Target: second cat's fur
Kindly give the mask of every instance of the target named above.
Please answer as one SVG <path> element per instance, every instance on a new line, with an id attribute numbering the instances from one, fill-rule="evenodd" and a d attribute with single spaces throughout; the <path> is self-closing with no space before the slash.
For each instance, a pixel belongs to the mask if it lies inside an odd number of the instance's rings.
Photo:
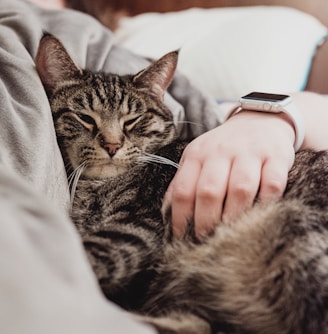
<path id="1" fill-rule="evenodd" d="M 173 241 L 168 209 L 163 220 L 161 210 L 163 196 L 175 172 L 175 167 L 163 163 L 169 162 L 161 157 L 178 162 L 184 147 L 176 138 L 171 112 L 163 105 L 163 96 L 173 76 L 177 60 L 177 52 L 170 53 L 136 75 L 124 76 L 86 71 L 76 66 L 57 38 L 47 35 L 42 38 L 36 61 L 38 71 L 49 97 L 59 144 L 69 174 L 79 175 L 77 184 L 72 185 L 74 196 L 72 218 L 81 236 L 90 261 L 105 295 L 128 310 L 141 315 L 140 319 L 154 324 L 161 333 L 282 333 L 328 333 L 328 195 L 328 153 L 305 151 L 298 153 L 289 177 L 288 185 L 284 197 L 280 201 L 265 205 L 258 204 L 231 224 L 219 224 L 214 234 L 201 242 L 193 242 L 192 229 L 183 241 Z"/>

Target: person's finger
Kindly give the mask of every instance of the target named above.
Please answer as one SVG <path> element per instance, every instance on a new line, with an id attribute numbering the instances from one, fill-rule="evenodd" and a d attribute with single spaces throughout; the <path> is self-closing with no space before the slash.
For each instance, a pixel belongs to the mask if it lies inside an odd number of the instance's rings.
<path id="1" fill-rule="evenodd" d="M 171 208 L 173 231 L 174 237 L 181 238 L 186 229 L 187 223 L 193 218 L 195 200 L 196 186 L 201 169 L 201 165 L 199 161 L 194 159 L 185 159 L 182 163 L 177 173 L 171 183 L 167 192 L 165 200 L 166 206 L 168 202 L 171 204 Z"/>
<path id="2" fill-rule="evenodd" d="M 260 188 L 259 195 L 259 200 L 263 202 L 267 202 L 278 198 L 282 196 L 284 191 L 286 187 L 288 176 L 288 172 L 294 159 L 284 160 L 276 158 L 272 158 L 267 160 L 266 160 L 262 168 L 262 172 Z"/>
<path id="3" fill-rule="evenodd" d="M 221 219 L 224 201 L 228 182 L 228 178 L 230 171 L 230 159 L 219 159 L 221 160 L 213 159 L 209 160 L 204 164 L 197 184 L 196 195 L 196 199 L 194 219 L 196 236 L 199 237 L 210 233 Z"/>
<path id="4" fill-rule="evenodd" d="M 229 178 L 226 200 L 225 202 L 223 215 L 225 219 L 231 219 L 236 217 L 245 210 L 251 207 L 258 192 L 260 184 L 261 176 L 262 163 L 261 159 L 250 158 L 246 156 L 238 156 L 233 162 Z"/>

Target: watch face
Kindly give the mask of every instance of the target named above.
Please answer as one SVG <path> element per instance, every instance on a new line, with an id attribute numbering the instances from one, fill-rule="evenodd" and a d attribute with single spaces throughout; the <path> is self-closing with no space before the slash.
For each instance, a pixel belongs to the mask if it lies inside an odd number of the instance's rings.
<path id="1" fill-rule="evenodd" d="M 287 95 L 280 94 L 276 94 L 257 92 L 253 92 L 251 93 L 246 95 L 241 98 L 243 99 L 256 100 L 272 102 L 280 102 L 290 97 Z"/>

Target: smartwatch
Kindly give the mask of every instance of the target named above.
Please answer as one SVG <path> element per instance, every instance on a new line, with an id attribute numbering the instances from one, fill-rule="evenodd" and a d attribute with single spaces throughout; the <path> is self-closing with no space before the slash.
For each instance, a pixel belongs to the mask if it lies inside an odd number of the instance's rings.
<path id="1" fill-rule="evenodd" d="M 292 98 L 288 95 L 278 94 L 265 93 L 261 92 L 252 92 L 240 98 L 238 106 L 230 111 L 225 117 L 224 122 L 230 118 L 243 110 L 271 113 L 284 113 L 289 119 L 292 123 L 294 128 L 295 134 L 294 150 L 297 152 L 301 146 L 304 140 L 305 132 L 303 119 L 301 114 L 296 105 L 292 102 Z"/>

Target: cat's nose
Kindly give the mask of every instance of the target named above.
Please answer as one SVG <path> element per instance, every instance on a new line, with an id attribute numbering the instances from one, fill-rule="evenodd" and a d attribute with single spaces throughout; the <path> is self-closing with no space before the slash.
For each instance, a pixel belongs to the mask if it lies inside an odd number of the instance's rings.
<path id="1" fill-rule="evenodd" d="M 121 146 L 121 144 L 117 143 L 106 143 L 103 145 L 104 147 L 107 151 L 110 157 L 113 157 L 117 152 Z"/>

